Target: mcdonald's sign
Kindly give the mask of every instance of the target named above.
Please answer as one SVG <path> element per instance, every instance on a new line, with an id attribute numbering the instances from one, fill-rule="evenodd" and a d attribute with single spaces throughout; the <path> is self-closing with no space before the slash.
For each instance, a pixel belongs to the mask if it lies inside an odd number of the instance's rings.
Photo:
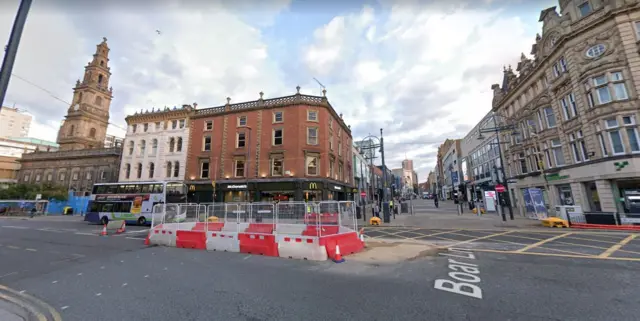
<path id="1" fill-rule="evenodd" d="M 323 187 L 322 183 L 314 182 L 307 182 L 305 188 L 303 189 L 308 190 L 318 190 L 323 188 Z"/>
<path id="2" fill-rule="evenodd" d="M 196 189 L 195 185 L 189 185 L 189 191 L 193 192 L 193 191 L 197 190 Z"/>

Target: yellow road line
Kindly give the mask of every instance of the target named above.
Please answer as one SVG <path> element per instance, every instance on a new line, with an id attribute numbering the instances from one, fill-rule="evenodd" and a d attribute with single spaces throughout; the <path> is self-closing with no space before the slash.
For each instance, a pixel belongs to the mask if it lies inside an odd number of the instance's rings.
<path id="1" fill-rule="evenodd" d="M 25 309 L 35 315 L 38 321 L 47 321 L 47 319 L 43 314 L 38 312 L 34 307 L 25 302 L 19 300 L 13 297 L 5 295 L 1 293 L 0 294 L 0 298 L 13 303 L 22 308 Z"/>
<path id="2" fill-rule="evenodd" d="M 438 235 L 451 233 L 459 231 L 463 231 L 459 229 L 457 230 L 453 230 L 441 232 L 438 232 L 429 234 L 425 234 L 421 237 L 437 236 Z"/>
<path id="3" fill-rule="evenodd" d="M 624 261 L 631 261 L 640 262 L 640 258 L 632 258 L 610 257 L 604 257 L 581 255 L 561 254 L 549 253 L 527 252 L 506 251 L 486 249 L 472 249 L 472 251 L 477 252 L 482 252 L 503 254 L 522 255 L 547 256 L 553 257 L 574 258 L 590 259 L 601 260 Z M 459 248 L 462 250 L 468 250 L 470 249 Z"/>
<path id="4" fill-rule="evenodd" d="M 504 235 L 515 232 L 513 231 L 507 231 L 505 232 L 497 233 L 481 237 L 475 238 L 469 240 L 463 241 L 450 245 L 446 246 L 449 247 L 454 247 L 463 244 L 465 244 L 473 242 L 480 240 L 486 239 L 497 236 Z"/>
<path id="5" fill-rule="evenodd" d="M 516 251 L 517 252 L 521 253 L 527 251 L 527 250 L 535 248 L 541 245 L 555 240 L 572 234 L 574 233 L 570 232 L 568 233 L 566 233 L 549 238 L 527 246 L 523 248 Z"/>
<path id="6" fill-rule="evenodd" d="M 626 238 L 619 242 L 618 244 L 614 245 L 599 255 L 599 257 L 604 258 L 608 257 L 621 248 L 625 245 L 627 244 L 635 238 L 636 238 L 638 234 L 631 234 Z"/>
<path id="7" fill-rule="evenodd" d="M 583 238 L 575 236 L 572 235 L 565 238 L 570 240 L 572 239 L 579 240 L 583 240 L 587 241 L 604 243 L 611 244 L 617 244 L 618 242 L 611 241 L 597 240 L 585 238 Z"/>

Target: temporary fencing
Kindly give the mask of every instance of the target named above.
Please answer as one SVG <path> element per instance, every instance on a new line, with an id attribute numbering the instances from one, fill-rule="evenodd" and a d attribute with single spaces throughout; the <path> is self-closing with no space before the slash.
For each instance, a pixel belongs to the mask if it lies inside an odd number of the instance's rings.
<path id="1" fill-rule="evenodd" d="M 364 245 L 359 236 L 355 204 L 351 201 L 324 201 L 320 202 L 243 203 L 233 203 L 204 205 L 198 204 L 159 204 L 154 207 L 152 226 L 149 237 L 149 243 L 176 247 L 247 253 L 260 255 L 313 260 L 324 260 L 335 257 L 338 245 L 343 256 L 361 251 Z"/>

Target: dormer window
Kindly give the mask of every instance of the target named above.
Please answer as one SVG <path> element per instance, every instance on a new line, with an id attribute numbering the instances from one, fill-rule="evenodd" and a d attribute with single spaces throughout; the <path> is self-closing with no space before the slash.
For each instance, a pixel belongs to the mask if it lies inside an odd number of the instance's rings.
<path id="1" fill-rule="evenodd" d="M 590 4 L 588 1 L 586 1 L 579 5 L 578 4 L 578 9 L 581 17 L 584 17 L 590 14 L 592 11 Z"/>

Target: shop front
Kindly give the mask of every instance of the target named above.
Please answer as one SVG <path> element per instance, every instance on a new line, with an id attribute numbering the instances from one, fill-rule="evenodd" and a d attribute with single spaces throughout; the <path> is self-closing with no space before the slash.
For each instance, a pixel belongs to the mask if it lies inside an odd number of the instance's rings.
<path id="1" fill-rule="evenodd" d="M 218 184 L 217 189 L 218 194 L 222 201 L 226 203 L 235 202 L 247 202 L 252 201 L 251 192 L 255 189 L 248 183 L 225 183 L 221 184 Z"/>
<path id="2" fill-rule="evenodd" d="M 323 192 L 325 184 L 323 182 L 315 181 L 308 181 L 302 183 L 302 191 L 303 201 L 313 202 L 314 201 L 321 201 L 326 199 L 323 196 Z"/>
<path id="3" fill-rule="evenodd" d="M 257 184 L 257 190 L 255 196 L 254 201 L 261 202 L 281 202 L 294 201 L 296 198 L 296 182 L 262 182 Z"/>
<path id="4" fill-rule="evenodd" d="M 346 201 L 347 199 L 347 194 L 350 190 L 349 188 L 343 185 L 338 185 L 330 183 L 328 186 L 327 200 L 342 201 Z"/>
<path id="5" fill-rule="evenodd" d="M 190 183 L 187 183 L 188 188 L 187 197 L 187 203 L 212 203 L 214 200 L 214 188 L 211 182 L 194 182 Z"/>

